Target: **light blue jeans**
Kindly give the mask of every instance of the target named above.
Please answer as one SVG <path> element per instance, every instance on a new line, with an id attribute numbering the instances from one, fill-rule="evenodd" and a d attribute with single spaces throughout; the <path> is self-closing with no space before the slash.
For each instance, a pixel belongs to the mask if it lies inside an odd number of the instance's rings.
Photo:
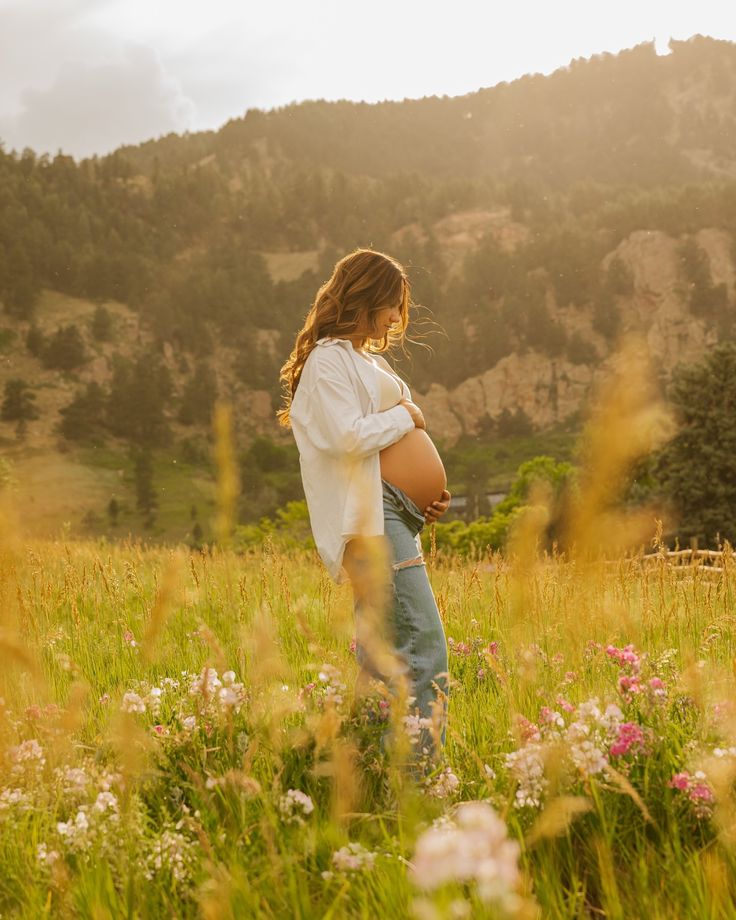
<path id="1" fill-rule="evenodd" d="M 383 492 L 384 529 L 391 566 L 391 578 L 384 623 L 387 634 L 385 638 L 397 653 L 401 670 L 409 682 L 409 694 L 416 698 L 409 711 L 416 709 L 421 717 L 432 718 L 432 704 L 438 697 L 434 684 L 443 696 L 441 744 L 445 744 L 448 688 L 448 658 L 446 638 L 433 592 L 428 578 L 419 535 L 425 523 L 424 515 L 412 500 L 399 488 L 382 479 Z M 361 604 L 356 600 L 355 609 L 357 632 L 356 657 L 363 672 L 386 682 L 391 689 L 395 684 L 395 675 L 383 674 L 361 641 Z M 427 748 L 435 754 L 430 730 L 423 728 L 418 739 L 419 749 Z"/>

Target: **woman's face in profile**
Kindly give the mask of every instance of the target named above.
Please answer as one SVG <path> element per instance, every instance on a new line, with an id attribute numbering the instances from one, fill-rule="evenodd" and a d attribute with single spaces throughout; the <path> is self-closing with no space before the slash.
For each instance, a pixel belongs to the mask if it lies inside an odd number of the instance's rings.
<path id="1" fill-rule="evenodd" d="M 398 324 L 401 320 L 401 310 L 399 305 L 393 306 L 384 306 L 375 311 L 366 318 L 369 325 L 372 323 L 372 327 L 367 333 L 375 338 L 383 338 L 388 332 L 391 326 Z"/>

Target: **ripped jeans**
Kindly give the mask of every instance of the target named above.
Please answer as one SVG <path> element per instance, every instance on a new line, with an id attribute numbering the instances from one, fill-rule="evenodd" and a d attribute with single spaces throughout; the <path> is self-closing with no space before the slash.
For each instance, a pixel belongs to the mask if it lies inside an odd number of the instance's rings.
<path id="1" fill-rule="evenodd" d="M 432 718 L 432 704 L 438 696 L 434 683 L 444 696 L 441 727 L 441 745 L 445 744 L 448 688 L 448 657 L 446 640 L 438 609 L 428 577 L 419 535 L 425 523 L 423 514 L 406 493 L 382 479 L 383 493 L 384 529 L 392 569 L 385 614 L 386 639 L 397 653 L 400 671 L 409 680 L 409 695 L 415 698 L 410 710 L 418 709 L 420 717 Z M 361 604 L 356 600 L 355 608 L 357 641 L 356 654 L 362 673 L 385 681 L 391 689 L 397 675 L 384 673 L 362 641 Z M 417 741 L 420 748 L 433 748 L 431 733 L 427 728 L 422 728 Z"/>

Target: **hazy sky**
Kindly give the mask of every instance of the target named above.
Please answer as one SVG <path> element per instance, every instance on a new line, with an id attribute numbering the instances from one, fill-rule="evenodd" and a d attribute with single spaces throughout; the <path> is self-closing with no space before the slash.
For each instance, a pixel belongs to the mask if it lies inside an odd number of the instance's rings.
<path id="1" fill-rule="evenodd" d="M 666 54 L 669 37 L 683 40 L 697 33 L 736 41 L 736 18 L 732 0 L 617 0 L 616 4 L 587 0 L 383 0 L 361 3 L 346 0 L 149 0 L 0 0 L 0 139 L 7 149 L 28 147 L 53 153 L 60 149 L 79 158 L 175 131 L 216 128 L 252 107 L 268 108 L 305 99 L 351 99 L 371 101 L 431 95 L 459 95 L 534 72 L 549 73 L 573 59 L 654 40 L 659 51 Z"/>

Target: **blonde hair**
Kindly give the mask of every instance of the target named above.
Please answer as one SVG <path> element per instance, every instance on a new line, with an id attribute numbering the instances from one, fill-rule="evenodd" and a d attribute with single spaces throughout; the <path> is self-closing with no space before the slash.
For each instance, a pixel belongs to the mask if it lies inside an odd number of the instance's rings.
<path id="1" fill-rule="evenodd" d="M 329 280 L 320 287 L 296 340 L 295 346 L 280 372 L 285 404 L 277 413 L 280 425 L 290 427 L 289 409 L 300 379 L 305 362 L 319 339 L 325 336 L 346 337 L 359 331 L 364 318 L 369 319 L 369 328 L 373 328 L 373 314 L 388 306 L 400 306 L 400 319 L 396 326 L 379 338 L 374 338 L 367 334 L 360 346 L 374 352 L 384 352 L 394 344 L 403 342 L 408 324 L 410 299 L 410 284 L 404 267 L 390 256 L 373 250 L 358 248 L 338 261 Z"/>

